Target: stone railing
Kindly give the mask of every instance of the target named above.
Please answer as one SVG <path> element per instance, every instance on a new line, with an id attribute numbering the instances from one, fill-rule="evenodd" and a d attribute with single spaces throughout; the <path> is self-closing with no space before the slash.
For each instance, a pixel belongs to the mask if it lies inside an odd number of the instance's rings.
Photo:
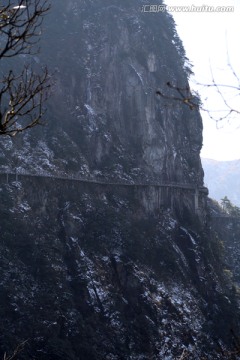
<path id="1" fill-rule="evenodd" d="M 167 188 L 172 188 L 199 191 L 208 195 L 208 189 L 203 186 L 198 186 L 194 184 L 181 183 L 173 182 L 144 182 L 132 181 L 121 179 L 121 181 L 117 180 L 112 180 L 114 179 L 109 180 L 85 177 L 75 174 L 68 174 L 62 173 L 54 174 L 47 172 L 42 171 L 37 173 L 31 173 L 22 169 L 15 171 L 6 171 L 0 170 L 0 174 L 5 174 L 8 180 L 9 175 L 14 175 L 18 181 L 19 176 L 34 177 L 41 177 L 57 179 L 73 181 L 86 182 L 96 184 L 122 186 L 132 186 L 130 187 L 138 186 L 140 187 L 149 186 Z"/>

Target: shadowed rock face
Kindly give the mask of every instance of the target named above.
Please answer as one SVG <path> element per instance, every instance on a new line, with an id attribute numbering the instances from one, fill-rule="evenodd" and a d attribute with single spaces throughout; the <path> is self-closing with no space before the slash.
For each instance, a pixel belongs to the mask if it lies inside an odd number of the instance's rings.
<path id="1" fill-rule="evenodd" d="M 154 188 L 145 188 L 104 185 L 49 178 L 19 177 L 17 182 L 11 176 L 7 185 L 5 175 L 0 175 L 1 250 L 0 287 L 2 321 L 0 329 L 2 354 L 12 349 L 23 340 L 30 339 L 20 359 L 59 360 L 178 359 L 186 349 L 189 359 L 223 359 L 217 344 L 219 338 L 230 348 L 229 333 L 237 318 L 235 300 L 222 274 L 212 235 L 205 222 L 194 214 L 188 193 L 178 192 L 177 210 L 174 203 L 163 208 L 159 206 Z M 165 13 L 142 13 L 140 1 L 123 2 L 103 1 L 58 0 L 46 20 L 41 53 L 32 60 L 36 67 L 44 63 L 54 70 L 56 82 L 48 111 L 49 124 L 15 139 L 1 139 L 1 169 L 18 168 L 34 172 L 47 170 L 53 174 L 73 172 L 86 177 L 135 181 L 167 181 L 202 185 L 203 177 L 199 154 L 202 141 L 202 123 L 198 111 L 191 111 L 179 101 L 168 102 L 155 96 L 156 89 L 160 88 L 170 95 L 166 81 L 185 88 L 187 81 L 187 70 L 182 46 L 173 27 L 173 20 Z M 204 200 L 200 210 L 207 212 Z"/>
<path id="2" fill-rule="evenodd" d="M 233 281 L 236 285 L 236 288 L 239 293 L 240 275 L 240 267 L 239 263 L 240 251 L 239 241 L 240 231 L 240 217 L 235 215 L 230 215 L 215 201 L 209 198 L 208 203 L 211 215 L 211 224 L 219 239 L 219 246 L 222 248 L 224 256 L 224 271 L 227 277 Z M 231 280 L 230 283 L 231 286 Z"/>
<path id="3" fill-rule="evenodd" d="M 176 34 L 172 18 L 165 13 L 141 13 L 141 4 L 137 1 L 127 3 L 97 1 L 93 3 L 80 1 L 70 2 L 58 1 L 57 5 L 53 4 L 51 12 L 45 22 L 41 53 L 31 61 L 38 63 L 46 63 L 54 72 L 56 83 L 50 103 L 47 118 L 49 126 L 45 129 L 37 144 L 31 144 L 30 158 L 25 151 L 24 156 L 17 165 L 28 167 L 27 163 L 33 159 L 35 148 L 37 152 L 34 160 L 39 166 L 53 170 L 70 170 L 85 174 L 109 176 L 117 178 L 152 178 L 182 182 L 202 183 L 203 176 L 199 157 L 199 153 L 202 143 L 202 125 L 199 112 L 190 110 L 179 101 L 168 102 L 156 96 L 156 91 L 159 87 L 166 94 L 171 95 L 166 85 L 168 81 L 177 86 L 186 87 L 188 70 L 185 64 L 185 55 L 181 43 Z M 25 135 L 23 142 L 25 150 L 29 139 Z M 38 159 L 43 146 L 45 150 L 42 160 Z M 44 161 L 46 157 L 50 158 L 50 162 Z M 14 158 L 20 157 L 19 152 Z M 173 96 L 180 95 L 173 92 Z"/>
<path id="4" fill-rule="evenodd" d="M 209 359 L 221 359 L 215 339 L 222 338 L 229 345 L 230 328 L 234 328 L 236 317 L 233 293 L 226 286 L 211 235 L 200 230 L 197 221 L 190 224 L 173 216 L 170 211 L 154 211 L 142 204 L 143 193 L 128 187 L 115 187 L 43 178 L 20 178 L 18 182 L 9 181 L 8 186 L 1 175 L 0 209 L 1 213 L 0 273 L 1 283 L 1 350 L 9 352 L 17 343 L 30 339 L 20 359 L 119 359 L 178 358 L 186 347 L 189 360 L 201 359 L 204 355 Z"/>

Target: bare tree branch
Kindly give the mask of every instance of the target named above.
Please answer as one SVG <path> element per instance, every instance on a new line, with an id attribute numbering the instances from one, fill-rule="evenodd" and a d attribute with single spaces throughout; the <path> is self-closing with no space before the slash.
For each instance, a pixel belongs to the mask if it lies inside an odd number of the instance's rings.
<path id="1" fill-rule="evenodd" d="M 191 91 L 188 85 L 184 88 L 181 88 L 177 86 L 175 86 L 169 82 L 165 84 L 172 90 L 173 90 L 171 95 L 167 95 L 163 92 L 158 89 L 155 94 L 165 99 L 177 101 L 182 103 L 182 104 L 187 106 L 190 110 L 194 110 L 199 109 L 199 104 L 197 100 L 197 95 L 192 92 Z"/>
<path id="2" fill-rule="evenodd" d="M 176 101 L 180 102 L 191 110 L 201 110 L 207 112 L 209 117 L 214 121 L 219 122 L 230 117 L 231 114 L 240 115 L 240 110 L 232 107 L 229 103 L 223 92 L 221 88 L 224 87 L 228 87 L 233 89 L 237 91 L 240 90 L 240 88 L 234 86 L 228 85 L 220 85 L 216 83 L 214 77 L 212 77 L 212 84 L 202 84 L 198 83 L 198 85 L 202 85 L 206 87 L 214 87 L 222 100 L 223 104 L 225 105 L 226 109 L 221 110 L 219 109 L 214 111 L 210 109 L 205 108 L 198 100 L 196 94 L 195 96 L 188 86 L 184 87 L 186 88 L 181 88 L 177 86 L 173 85 L 169 82 L 165 83 L 169 88 L 173 90 L 172 95 L 167 95 L 163 91 L 157 90 L 156 95 L 168 100 Z M 224 115 L 215 117 L 213 114 L 215 112 L 219 113 L 223 111 Z"/>
<path id="3" fill-rule="evenodd" d="M 6 135 L 13 136 L 40 123 L 44 112 L 43 105 L 49 94 L 50 82 L 50 77 L 46 68 L 42 70 L 40 74 L 34 72 L 29 65 L 25 64 L 20 74 L 16 74 L 13 70 L 9 70 L 7 74 L 0 81 L 0 135 Z M 36 46 L 39 41 L 41 33 L 41 27 L 43 19 L 50 7 L 47 0 L 28 0 L 25 4 L 25 0 L 18 0 L 18 2 L 11 0 L 7 0 L 4 5 L 0 5 L 0 60 L 15 57 L 19 55 L 26 54 L 31 55 L 36 54 L 39 50 Z"/>
<path id="4" fill-rule="evenodd" d="M 29 340 L 26 340 L 24 341 L 17 346 L 13 352 L 12 355 L 7 355 L 5 352 L 3 359 L 4 360 L 17 360 L 17 356 L 22 352 L 25 346 L 28 341 Z"/>
<path id="5" fill-rule="evenodd" d="M 235 96 L 240 96 L 240 79 L 231 63 L 228 51 L 227 49 L 227 65 L 231 72 L 232 76 L 230 84 L 219 84 L 215 79 L 212 68 L 210 63 L 211 78 L 211 82 L 206 84 L 201 83 L 195 81 L 195 84 L 204 88 L 211 88 L 215 89 L 215 94 L 218 94 L 218 96 L 223 109 L 214 110 L 207 108 L 207 106 L 200 102 L 198 94 L 192 90 L 191 91 L 188 84 L 182 88 L 167 81 L 164 91 L 157 89 L 156 94 L 164 99 L 174 101 L 180 102 L 191 110 L 201 110 L 207 113 L 210 119 L 214 120 L 217 124 L 222 121 L 226 119 L 230 120 L 234 116 L 240 116 L 240 109 L 237 108 L 238 104 L 234 103 L 234 105 L 231 101 Z M 234 90 L 234 95 L 229 98 L 230 90 Z"/>
<path id="6" fill-rule="evenodd" d="M 40 121 L 44 113 L 43 104 L 48 96 L 48 91 L 50 87 L 50 78 L 46 67 L 41 74 L 36 74 L 26 65 L 20 75 L 15 75 L 12 70 L 8 74 L 0 83 L 0 135 L 6 135 L 13 136 L 29 128 L 31 128 L 40 123 Z"/>
<path id="7" fill-rule="evenodd" d="M 17 7 L 15 1 L 8 0 L 8 5 L 0 7 L 0 35 L 1 39 L 0 46 L 0 59 L 4 57 L 13 57 L 20 54 L 32 54 L 34 50 L 33 45 L 37 44 L 39 40 L 39 36 L 41 33 L 41 27 L 43 18 L 50 8 L 48 4 L 47 0 L 28 0 L 26 5 L 24 5 L 24 0 L 19 0 Z"/>

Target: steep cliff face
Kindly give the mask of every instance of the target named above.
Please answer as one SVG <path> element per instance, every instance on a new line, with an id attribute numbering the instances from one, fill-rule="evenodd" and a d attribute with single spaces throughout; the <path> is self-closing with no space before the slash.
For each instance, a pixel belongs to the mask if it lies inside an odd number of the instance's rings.
<path id="1" fill-rule="evenodd" d="M 174 29 L 171 17 L 165 13 L 142 13 L 140 1 L 123 2 L 103 1 L 58 0 L 46 20 L 41 53 L 33 59 L 35 65 L 45 63 L 55 71 L 56 84 L 48 109 L 48 125 L 13 139 L 1 139 L 1 167 L 2 171 L 25 170 L 36 176 L 12 175 L 0 174 L 1 250 L 1 345 L 2 353 L 11 349 L 23 340 L 30 339 L 20 359 L 116 360 L 121 359 L 178 359 L 184 353 L 191 359 L 225 359 L 219 348 L 231 347 L 230 330 L 235 328 L 238 316 L 232 317 L 232 312 L 236 311 L 235 299 L 223 276 L 211 233 L 206 223 L 206 195 L 200 196 L 197 210 L 194 188 L 203 185 L 203 174 L 199 156 L 202 140 L 202 125 L 199 113 L 191 110 L 179 101 L 171 102 L 155 97 L 157 87 L 164 88 L 167 81 L 182 87 L 187 85 L 187 68 L 182 47 Z M 38 176 L 43 170 L 55 176 L 74 174 L 82 176 L 86 181 Z M 192 188 L 158 188 L 158 182 L 192 185 Z M 109 184 L 88 181 L 100 178 Z M 161 198 L 170 199 L 162 204 Z"/>
<path id="2" fill-rule="evenodd" d="M 175 359 L 186 353 L 188 359 L 225 359 L 219 350 L 219 340 L 229 345 L 230 328 L 235 328 L 236 312 L 235 300 L 221 275 L 221 269 L 213 252 L 214 248 L 210 235 L 199 230 L 197 225 L 187 226 L 168 211 L 157 212 L 143 206 L 142 197 L 147 197 L 146 190 L 133 189 L 125 186 L 119 187 L 48 178 L 18 176 L 18 181 L 11 175 L 6 185 L 6 176 L 1 175 L 1 182 L 1 319 L 1 352 L 9 351 L 24 340 L 30 339 L 20 358 L 25 359 L 150 359 Z"/>
<path id="3" fill-rule="evenodd" d="M 71 1 L 67 4 L 60 0 L 57 5 L 53 4 L 51 13 L 46 20 L 41 53 L 31 61 L 48 65 L 53 70 L 56 83 L 48 113 L 48 127 L 42 131 L 41 135 L 37 132 L 37 144 L 24 135 L 20 149 L 15 152 L 13 166 L 32 167 L 32 161 L 40 168 L 48 169 L 52 171 L 69 170 L 86 175 L 119 178 L 149 178 L 202 184 L 203 175 L 198 153 L 202 143 L 202 125 L 199 112 L 190 110 L 177 101 L 170 104 L 166 101 L 156 97 L 156 90 L 160 87 L 165 93 L 169 92 L 165 82 L 170 82 L 181 87 L 186 87 L 188 67 L 184 65 L 184 51 L 173 27 L 173 19 L 165 13 L 141 13 L 141 5 L 137 0 L 128 4 L 111 1 L 103 3 L 99 1 L 91 2 Z M 4 162 L 8 167 L 10 162 Z"/>

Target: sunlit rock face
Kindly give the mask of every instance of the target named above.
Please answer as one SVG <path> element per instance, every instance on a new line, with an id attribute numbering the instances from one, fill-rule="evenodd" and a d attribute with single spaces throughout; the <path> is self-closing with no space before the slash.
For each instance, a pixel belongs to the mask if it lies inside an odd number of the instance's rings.
<path id="1" fill-rule="evenodd" d="M 2 322 L 0 328 L 2 356 L 24 340 L 30 339 L 18 359 L 60 360 L 104 360 L 177 359 L 186 354 L 190 360 L 211 359 L 223 359 L 224 348 L 231 349 L 230 330 L 236 328 L 237 314 L 234 296 L 224 277 L 212 233 L 206 223 L 207 217 L 202 218 L 194 211 L 192 192 L 176 189 L 176 195 L 162 205 L 157 187 L 144 185 L 167 182 L 197 186 L 202 185 L 203 177 L 199 154 L 202 142 L 202 125 L 200 116 L 196 109 L 191 110 L 180 101 L 170 101 L 156 96 L 156 90 L 160 89 L 169 96 L 177 96 L 166 86 L 167 82 L 185 89 L 188 72 L 183 49 L 174 29 L 173 19 L 166 13 L 145 13 L 141 11 L 142 2 L 58 0 L 45 20 L 40 53 L 30 60 L 35 68 L 47 63 L 55 82 L 47 113 L 47 124 L 15 139 L 1 139 L 0 170 L 25 170 L 33 174 L 41 174 L 43 170 L 54 176 L 76 174 L 87 180 L 101 179 L 111 184 L 31 176 L 0 174 L 1 251 L 0 288 Z M 127 179 L 127 184 L 141 183 L 145 186 L 115 185 Z M 206 206 L 204 201 L 199 203 L 202 212 L 206 214 Z M 167 199 L 169 190 L 161 189 Z"/>

